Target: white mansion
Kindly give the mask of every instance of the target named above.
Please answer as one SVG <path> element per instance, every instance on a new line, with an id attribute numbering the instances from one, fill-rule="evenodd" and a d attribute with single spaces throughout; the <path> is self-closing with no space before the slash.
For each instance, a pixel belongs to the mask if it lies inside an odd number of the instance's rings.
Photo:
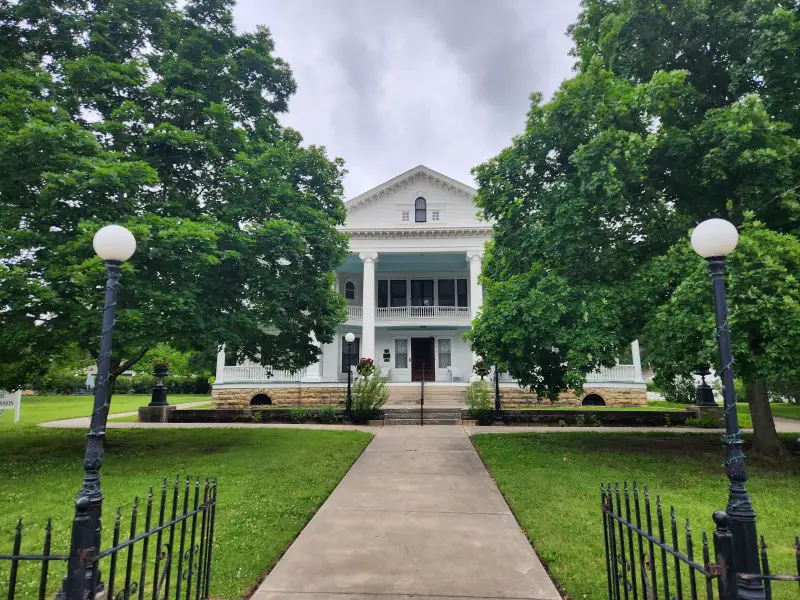
<path id="1" fill-rule="evenodd" d="M 218 356 L 213 396 L 216 406 L 246 406 L 252 404 L 338 403 L 344 400 L 343 386 L 347 380 L 348 346 L 343 337 L 350 331 L 356 336 L 352 345 L 353 363 L 362 357 L 372 357 L 388 379 L 391 391 L 390 403 L 407 393 L 413 382 L 426 381 L 463 395 L 476 359 L 463 335 L 482 306 L 482 289 L 478 279 L 485 242 L 491 237 L 491 226 L 476 217 L 475 189 L 420 165 L 346 202 L 347 220 L 343 231 L 349 235 L 351 254 L 336 271 L 336 291 L 344 296 L 348 305 L 348 317 L 333 343 L 321 345 L 318 362 L 297 373 L 270 371 L 257 364 L 226 365 L 223 351 Z M 569 398 L 574 402 L 588 399 L 588 403 L 629 404 L 647 403 L 642 375 L 637 342 L 632 343 L 633 364 L 601 370 L 592 375 L 582 396 Z M 501 378 L 505 398 L 513 403 L 530 402 L 533 396 L 507 378 Z M 413 385 L 418 399 L 419 386 Z"/>

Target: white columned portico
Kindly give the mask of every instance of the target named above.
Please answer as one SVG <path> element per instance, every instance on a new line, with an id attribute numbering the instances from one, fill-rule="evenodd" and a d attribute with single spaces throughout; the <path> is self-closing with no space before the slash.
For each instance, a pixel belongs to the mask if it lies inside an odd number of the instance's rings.
<path id="1" fill-rule="evenodd" d="M 215 383 L 220 384 L 224 383 L 225 352 L 225 348 L 224 344 L 219 346 L 216 363 Z"/>
<path id="2" fill-rule="evenodd" d="M 475 251 L 468 251 L 466 254 L 466 259 L 469 263 L 470 279 L 470 315 L 472 319 L 476 318 L 481 307 L 483 299 L 482 288 L 479 282 L 479 276 L 481 272 L 482 260 L 482 253 Z"/>
<path id="3" fill-rule="evenodd" d="M 359 257 L 363 263 L 363 312 L 361 346 L 361 356 L 375 359 L 375 324 L 376 302 L 375 295 L 376 291 L 375 274 L 375 265 L 378 259 L 378 252 L 374 251 L 360 253 Z"/>
<path id="4" fill-rule="evenodd" d="M 637 382 L 643 381 L 643 376 L 641 363 L 640 348 L 639 344 L 638 339 L 631 342 L 632 360 L 634 367 L 634 377 Z"/>

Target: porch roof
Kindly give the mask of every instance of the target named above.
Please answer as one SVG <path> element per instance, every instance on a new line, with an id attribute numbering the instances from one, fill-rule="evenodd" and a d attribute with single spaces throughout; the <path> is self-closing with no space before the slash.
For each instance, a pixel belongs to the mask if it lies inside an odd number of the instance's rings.
<path id="1" fill-rule="evenodd" d="M 469 265 L 464 252 L 451 252 L 447 253 L 381 253 L 376 264 L 376 273 L 390 273 L 394 272 L 417 273 L 449 272 L 458 271 L 469 272 Z M 363 263 L 357 255 L 350 255 L 336 271 L 340 272 L 363 272 Z"/>

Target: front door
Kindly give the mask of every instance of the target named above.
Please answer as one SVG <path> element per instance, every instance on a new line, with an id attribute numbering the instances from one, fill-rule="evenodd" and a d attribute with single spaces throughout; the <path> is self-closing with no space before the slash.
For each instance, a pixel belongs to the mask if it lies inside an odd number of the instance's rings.
<path id="1" fill-rule="evenodd" d="M 411 371 L 412 381 L 430 381 L 434 381 L 435 373 L 434 338 L 430 337 L 424 338 L 411 338 Z"/>

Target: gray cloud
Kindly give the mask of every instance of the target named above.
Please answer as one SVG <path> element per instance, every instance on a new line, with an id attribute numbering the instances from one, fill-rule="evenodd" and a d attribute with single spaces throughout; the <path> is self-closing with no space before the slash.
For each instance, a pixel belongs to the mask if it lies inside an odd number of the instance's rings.
<path id="1" fill-rule="evenodd" d="M 347 197 L 354 196 L 420 163 L 467 183 L 474 183 L 469 171 L 510 143 L 511 137 L 523 130 L 530 92 L 541 91 L 548 97 L 567 76 L 574 61 L 568 54 L 571 44 L 564 31 L 577 17 L 580 0 L 240 0 L 235 10 L 236 26 L 249 31 L 260 23 L 270 28 L 276 41 L 277 54 L 290 63 L 299 87 L 282 122 L 301 131 L 308 143 L 326 145 L 331 155 L 345 158 L 349 172 L 345 181 Z"/>

